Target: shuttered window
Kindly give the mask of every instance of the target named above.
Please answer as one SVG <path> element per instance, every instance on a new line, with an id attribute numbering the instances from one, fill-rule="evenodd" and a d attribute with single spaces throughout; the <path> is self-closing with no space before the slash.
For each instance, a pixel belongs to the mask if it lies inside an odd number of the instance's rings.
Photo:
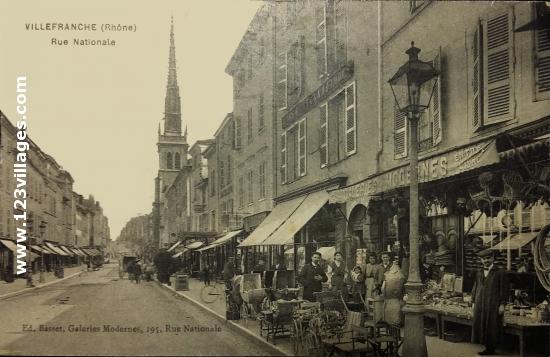
<path id="1" fill-rule="evenodd" d="M 298 122 L 298 172 L 300 177 L 306 175 L 306 166 L 307 162 L 306 161 L 307 157 L 306 152 L 307 148 L 306 133 L 306 120 L 305 118 Z"/>
<path id="2" fill-rule="evenodd" d="M 347 28 L 346 7 L 346 2 L 343 0 L 334 0 L 334 59 L 335 69 L 339 68 L 346 63 L 347 59 Z"/>
<path id="3" fill-rule="evenodd" d="M 475 29 L 472 39 L 472 101 L 471 105 L 472 125 L 475 130 L 491 124 L 499 123 L 514 118 L 514 102 L 513 67 L 514 63 L 513 38 L 513 15 L 511 7 L 504 12 L 495 12 L 481 20 L 479 28 Z"/>
<path id="4" fill-rule="evenodd" d="M 513 97 L 512 93 L 513 65 L 513 32 L 512 15 L 511 10 L 497 16 L 490 16 L 484 25 L 483 39 L 484 49 L 483 57 L 484 61 L 484 69 L 483 73 L 484 83 L 484 125 L 511 119 L 513 112 Z"/>
<path id="5" fill-rule="evenodd" d="M 248 190 L 248 203 L 253 203 L 253 171 L 249 171 L 247 176 Z"/>
<path id="6" fill-rule="evenodd" d="M 281 181 L 283 184 L 287 182 L 288 178 L 287 159 L 287 146 L 286 133 L 282 133 L 284 134 L 281 134 Z"/>
<path id="7" fill-rule="evenodd" d="M 473 60 L 472 67 L 472 109 L 471 113 L 472 117 L 472 125 L 475 131 L 482 126 L 482 122 L 483 103 L 482 98 L 482 62 L 481 58 L 482 46 L 481 36 L 482 30 L 481 26 L 478 25 L 473 35 L 472 46 L 472 56 Z"/>
<path id="8" fill-rule="evenodd" d="M 400 111 L 398 106 L 396 103 L 394 106 L 394 152 L 395 158 L 402 158 L 408 156 L 408 125 L 405 113 Z"/>
<path id="9" fill-rule="evenodd" d="M 239 192 L 239 206 L 240 208 L 244 207 L 244 179 L 243 177 L 239 177 L 238 183 L 239 182 L 238 188 Z"/>
<path id="10" fill-rule="evenodd" d="M 327 9 L 325 1 L 319 1 L 318 5 L 315 9 L 316 31 L 316 53 L 318 74 L 320 78 L 321 77 L 328 73 L 327 52 Z"/>
<path id="11" fill-rule="evenodd" d="M 540 29 L 535 31 L 535 43 L 536 51 L 535 64 L 536 100 L 550 99 L 550 30 L 546 29 Z"/>
<path id="12" fill-rule="evenodd" d="M 290 107 L 298 101 L 302 93 L 303 81 L 303 71 L 305 44 L 305 40 L 303 36 L 300 36 L 299 40 L 295 41 L 290 48 L 287 55 L 287 86 L 288 90 L 287 95 L 287 105 Z"/>
<path id="13" fill-rule="evenodd" d="M 263 129 L 265 124 L 264 115 L 264 94 L 262 93 L 260 93 L 258 107 L 258 131 L 264 130 Z"/>
<path id="14" fill-rule="evenodd" d="M 434 66 L 440 74 L 437 80 L 429 106 L 420 118 L 418 130 L 418 142 L 420 151 L 427 150 L 438 144 L 442 141 L 442 119 L 441 115 L 442 81 L 441 48 L 439 48 L 438 53 L 433 61 Z"/>
<path id="15" fill-rule="evenodd" d="M 320 147 L 319 145 L 320 160 L 320 164 L 321 168 L 326 167 L 328 163 L 328 125 L 327 121 L 328 115 L 328 107 L 326 103 L 320 107 L 320 118 L 319 135 L 319 139 Z"/>
<path id="16" fill-rule="evenodd" d="M 266 197 L 266 163 L 264 160 L 259 166 L 259 199 L 262 199 Z"/>
<path id="17" fill-rule="evenodd" d="M 345 88 L 345 114 L 344 118 L 345 124 L 345 136 L 344 140 L 345 144 L 345 152 L 347 156 L 354 154 L 356 151 L 356 109 L 355 104 L 356 100 L 355 91 L 355 82 Z"/>
<path id="18" fill-rule="evenodd" d="M 241 123 L 241 119 L 240 117 L 236 117 L 235 120 L 235 145 L 234 145 L 237 150 L 241 148 L 241 127 L 242 129 Z"/>
<path id="19" fill-rule="evenodd" d="M 287 85 L 288 83 L 288 79 L 287 52 L 281 53 L 278 57 L 277 83 L 277 107 L 279 110 L 283 110 L 287 108 L 288 102 L 287 104 L 288 89 Z"/>
<path id="20" fill-rule="evenodd" d="M 433 145 L 437 145 L 441 142 L 443 137 L 442 118 L 442 108 L 441 104 L 442 94 L 442 79 L 443 75 L 442 60 L 441 48 L 439 48 L 439 52 L 433 61 L 435 69 L 440 73 L 437 79 L 436 87 L 434 90 L 429 109 L 429 111 L 432 123 L 432 135 Z"/>
<path id="21" fill-rule="evenodd" d="M 248 144 L 251 144 L 253 141 L 253 119 L 252 114 L 253 116 L 252 108 L 249 108 L 247 114 L 247 138 Z"/>

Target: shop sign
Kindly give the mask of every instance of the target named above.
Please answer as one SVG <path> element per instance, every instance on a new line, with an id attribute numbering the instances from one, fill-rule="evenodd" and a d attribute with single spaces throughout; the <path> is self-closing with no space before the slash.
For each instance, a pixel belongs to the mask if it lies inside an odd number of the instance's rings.
<path id="1" fill-rule="evenodd" d="M 498 162 L 498 157 L 494 140 L 489 140 L 440 155 L 432 157 L 419 161 L 418 172 L 420 182 L 427 182 L 449 177 L 480 167 L 492 164 Z M 401 187 L 408 186 L 410 182 L 410 166 L 407 165 L 387 172 L 352 186 L 330 192 L 330 202 L 336 203 L 340 203 L 363 198 Z"/>
<path id="2" fill-rule="evenodd" d="M 352 61 L 342 67 L 333 74 L 319 87 L 316 90 L 303 100 L 290 109 L 282 119 L 282 126 L 285 128 L 291 125 L 312 109 L 316 107 L 338 89 L 340 89 L 348 80 L 352 78 L 354 71 L 354 66 Z"/>

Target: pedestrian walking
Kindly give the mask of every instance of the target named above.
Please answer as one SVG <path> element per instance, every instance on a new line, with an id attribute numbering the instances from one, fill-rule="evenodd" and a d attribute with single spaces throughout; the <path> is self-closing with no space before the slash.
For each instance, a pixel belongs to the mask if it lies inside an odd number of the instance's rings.
<path id="1" fill-rule="evenodd" d="M 128 279 L 131 281 L 135 280 L 134 279 L 134 271 L 135 261 L 130 261 L 127 266 L 126 269 L 126 270 L 128 274 Z"/>
<path id="2" fill-rule="evenodd" d="M 136 284 L 139 284 L 140 282 L 141 277 L 142 273 L 142 269 L 138 259 L 135 264 L 134 267 L 134 276 Z"/>
<path id="3" fill-rule="evenodd" d="M 206 285 L 210 285 L 210 268 L 208 264 L 205 264 L 203 268 L 202 273 L 204 283 L 205 287 Z"/>
<path id="4" fill-rule="evenodd" d="M 298 280 L 303 287 L 303 299 L 310 301 L 315 301 L 314 292 L 322 292 L 322 282 L 326 282 L 328 278 L 322 267 L 320 265 L 321 253 L 315 251 L 312 255 L 310 264 L 305 264 L 301 271 L 299 275 Z"/>
<path id="5" fill-rule="evenodd" d="M 500 342 L 503 332 L 503 323 L 504 307 L 508 299 L 509 293 L 509 285 L 508 278 L 505 271 L 494 266 L 494 250 L 487 249 L 478 253 L 482 264 L 482 269 L 477 273 L 472 292 L 472 302 L 474 303 L 473 334 L 473 342 L 483 344 L 486 348 L 477 355 L 492 355 Z"/>

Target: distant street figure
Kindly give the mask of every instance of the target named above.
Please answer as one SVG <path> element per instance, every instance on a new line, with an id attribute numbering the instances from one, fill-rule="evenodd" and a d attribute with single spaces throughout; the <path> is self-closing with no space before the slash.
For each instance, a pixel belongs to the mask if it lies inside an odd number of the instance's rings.
<path id="1" fill-rule="evenodd" d="M 136 284 L 139 284 L 141 279 L 142 271 L 141 265 L 139 263 L 139 259 L 135 264 L 133 269 L 134 275 L 135 280 Z"/>
<path id="2" fill-rule="evenodd" d="M 210 285 L 210 268 L 206 263 L 203 268 L 202 273 L 204 284 L 205 285 Z"/>
<path id="3" fill-rule="evenodd" d="M 133 261 L 129 262 L 126 269 L 128 274 L 128 279 L 131 281 L 135 280 L 134 279 L 134 270 L 135 262 Z"/>

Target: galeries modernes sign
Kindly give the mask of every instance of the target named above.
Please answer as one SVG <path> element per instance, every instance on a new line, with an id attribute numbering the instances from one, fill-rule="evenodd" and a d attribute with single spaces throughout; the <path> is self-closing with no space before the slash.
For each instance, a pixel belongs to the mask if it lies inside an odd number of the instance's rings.
<path id="1" fill-rule="evenodd" d="M 494 139 L 492 139 L 442 154 L 420 160 L 418 166 L 419 182 L 428 182 L 449 177 L 480 167 L 481 167 L 499 162 Z M 402 187 L 408 186 L 410 182 L 410 166 L 406 165 L 389 171 L 356 184 L 336 190 L 330 192 L 330 202 L 337 203 L 342 203 L 351 200 L 361 199 L 376 194 Z"/>

